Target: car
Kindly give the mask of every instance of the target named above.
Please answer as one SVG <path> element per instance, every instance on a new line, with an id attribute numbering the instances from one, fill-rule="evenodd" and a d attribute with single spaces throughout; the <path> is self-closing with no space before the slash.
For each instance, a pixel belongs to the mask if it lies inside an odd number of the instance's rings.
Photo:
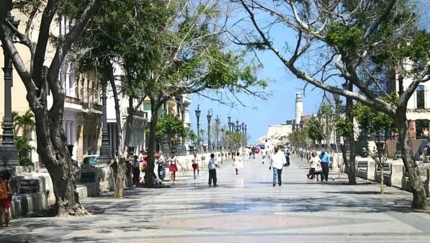
<path id="1" fill-rule="evenodd" d="M 89 156 L 85 156 L 82 163 L 81 164 L 81 168 L 88 162 L 91 167 L 92 165 L 92 167 L 96 165 L 97 165 L 99 157 L 99 155 L 87 155 Z"/>
<path id="2" fill-rule="evenodd" d="M 254 149 L 255 154 L 259 154 L 260 153 L 260 149 L 257 145 Z"/>

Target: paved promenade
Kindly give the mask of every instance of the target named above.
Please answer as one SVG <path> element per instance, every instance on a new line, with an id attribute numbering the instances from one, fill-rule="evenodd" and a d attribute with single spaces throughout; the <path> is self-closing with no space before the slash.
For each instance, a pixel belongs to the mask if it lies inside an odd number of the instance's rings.
<path id="1" fill-rule="evenodd" d="M 360 185 L 348 186 L 345 179 L 325 182 L 308 181 L 305 176 L 308 170 L 296 159 L 292 159 L 292 165 L 283 172 L 284 185 L 272 187 L 272 172 L 268 170 L 268 165 L 262 165 L 260 160 L 245 161 L 245 168 L 236 176 L 230 162 L 224 163 L 218 171 L 219 188 L 208 188 L 206 171 L 196 180 L 192 179 L 191 172 L 183 173 L 176 184 L 172 188 L 158 189 L 138 189 L 127 192 L 127 198 L 119 200 L 110 199 L 111 195 L 85 200 L 85 206 L 95 212 L 92 216 L 80 218 L 29 218 L 14 220 L 10 228 L 0 230 L 0 242 L 80 242 L 169 243 L 218 242 L 227 243 L 314 242 L 430 242 L 430 215 L 405 211 L 409 206 L 411 197 L 409 193 L 387 187 L 387 195 L 378 195 L 379 185 L 372 184 L 359 180 Z"/>

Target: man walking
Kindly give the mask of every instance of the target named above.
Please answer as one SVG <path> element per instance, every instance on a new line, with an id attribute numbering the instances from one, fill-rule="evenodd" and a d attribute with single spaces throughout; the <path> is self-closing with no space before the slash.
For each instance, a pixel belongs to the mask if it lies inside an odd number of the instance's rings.
<path id="1" fill-rule="evenodd" d="M 208 185 L 210 186 L 213 184 L 214 187 L 217 187 L 217 177 L 216 168 L 220 168 L 218 164 L 217 163 L 217 159 L 216 161 L 215 156 L 212 152 L 212 154 L 210 154 L 210 159 L 208 163 L 208 167 L 209 175 Z"/>
<path id="2" fill-rule="evenodd" d="M 321 181 L 328 181 L 329 169 L 330 162 L 330 158 L 329 154 L 324 151 L 322 151 L 320 155 L 321 165 L 322 172 L 321 177 Z"/>
<path id="3" fill-rule="evenodd" d="M 274 149 L 274 153 L 271 155 L 270 164 L 269 170 L 271 170 L 273 166 L 273 186 L 276 186 L 276 182 L 278 182 L 278 185 L 281 186 L 282 184 L 282 171 L 285 164 L 286 166 L 286 159 L 284 153 L 279 151 L 278 147 L 276 146 Z"/>

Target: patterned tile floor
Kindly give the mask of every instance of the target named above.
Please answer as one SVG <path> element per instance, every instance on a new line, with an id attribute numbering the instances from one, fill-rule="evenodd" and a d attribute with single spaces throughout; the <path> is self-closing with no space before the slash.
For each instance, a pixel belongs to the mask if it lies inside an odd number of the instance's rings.
<path id="1" fill-rule="evenodd" d="M 203 171 L 200 177 L 195 180 L 190 177 L 191 172 L 181 173 L 177 183 L 170 188 L 158 189 L 138 189 L 127 192 L 127 198 L 119 200 L 110 199 L 110 195 L 85 200 L 85 207 L 103 213 L 81 218 L 25 218 L 13 221 L 13 227 L 0 230 L 0 242 L 88 242 L 120 242 L 165 243 L 176 242 L 191 243 L 220 242 L 224 243 L 283 242 L 430 242 L 430 215 L 404 211 L 409 205 L 411 197 L 409 193 L 387 187 L 387 195 L 378 195 L 379 186 L 360 180 L 357 186 L 347 186 L 344 179 L 334 180 L 327 182 L 308 181 L 304 175 L 308 172 L 301 162 L 293 158 L 292 165 L 283 172 L 283 186 L 272 187 L 272 176 L 267 164 L 263 165 L 259 157 L 245 162 L 245 168 L 236 176 L 230 162 L 225 162 L 218 171 L 219 187 L 215 188 L 207 186 L 207 172 Z"/>

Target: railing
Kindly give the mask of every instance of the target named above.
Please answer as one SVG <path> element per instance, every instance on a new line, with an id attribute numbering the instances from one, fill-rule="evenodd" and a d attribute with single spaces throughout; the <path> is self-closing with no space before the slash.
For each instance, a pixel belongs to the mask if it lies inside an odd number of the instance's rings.
<path id="1" fill-rule="evenodd" d="M 81 102 L 79 98 L 69 96 L 65 96 L 65 102 L 68 103 L 79 105 L 81 105 Z"/>

